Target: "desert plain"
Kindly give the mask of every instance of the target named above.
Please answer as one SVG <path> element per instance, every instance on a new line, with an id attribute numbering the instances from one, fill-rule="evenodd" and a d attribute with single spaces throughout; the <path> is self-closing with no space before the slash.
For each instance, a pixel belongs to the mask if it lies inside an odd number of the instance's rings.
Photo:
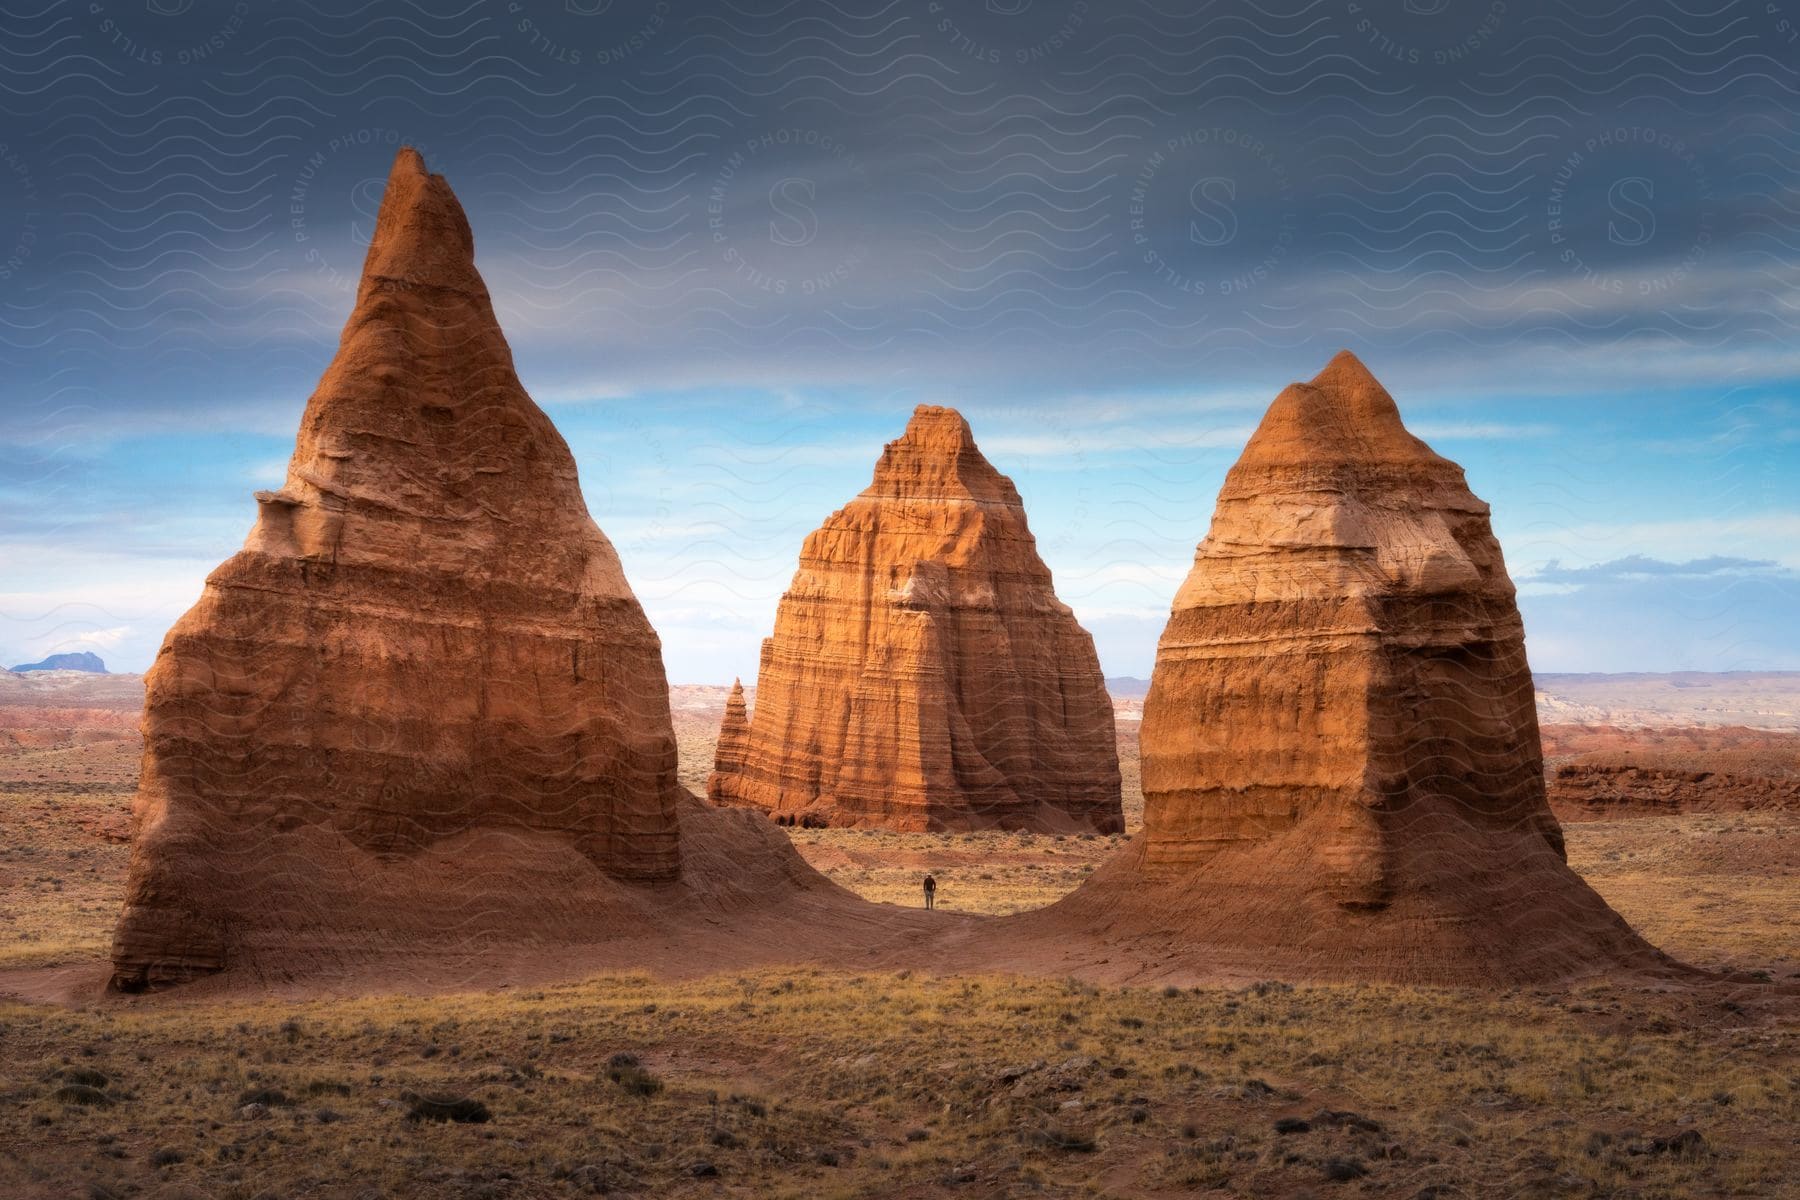
<path id="1" fill-rule="evenodd" d="M 1546 771 L 1573 867 L 1650 943 L 1708 974 L 1691 981 L 1628 976 L 1507 990 L 1291 983 L 1198 971 L 1134 984 L 1098 966 L 1069 974 L 817 964 L 803 943 L 748 966 L 704 958 L 594 973 L 549 951 L 458 978 L 342 978 L 210 991 L 206 982 L 144 996 L 104 996 L 110 938 L 124 895 L 129 813 L 140 756 L 141 679 L 52 671 L 0 677 L 0 1189 L 7 1197 L 556 1197 L 581 1195 L 930 1196 L 1775 1196 L 1795 1194 L 1800 1118 L 1800 947 L 1793 900 L 1800 883 L 1800 815 L 1787 798 L 1800 764 L 1800 676 L 1539 676 Z M 800 854 L 835 882 L 874 902 L 917 908 L 923 872 L 940 880 L 940 919 L 1033 910 L 1070 892 L 1127 839 L 1023 832 L 931 833 L 793 828 Z M 703 789 L 728 687 L 676 686 L 670 696 L 684 786 Z M 1113 680 L 1128 837 L 1143 819 L 1136 744 L 1142 689 Z M 1590 769 L 1641 759 L 1651 767 L 1599 787 Z"/>

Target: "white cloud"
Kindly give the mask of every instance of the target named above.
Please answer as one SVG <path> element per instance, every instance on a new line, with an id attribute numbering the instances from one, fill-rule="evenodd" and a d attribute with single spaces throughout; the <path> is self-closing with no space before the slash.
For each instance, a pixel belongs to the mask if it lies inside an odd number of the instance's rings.
<path id="1" fill-rule="evenodd" d="M 1542 424 L 1511 424 L 1484 422 L 1439 422 L 1423 421 L 1409 424 L 1410 432 L 1427 441 L 1446 440 L 1502 440 L 1540 438 L 1554 435 L 1557 431 L 1553 426 Z"/>

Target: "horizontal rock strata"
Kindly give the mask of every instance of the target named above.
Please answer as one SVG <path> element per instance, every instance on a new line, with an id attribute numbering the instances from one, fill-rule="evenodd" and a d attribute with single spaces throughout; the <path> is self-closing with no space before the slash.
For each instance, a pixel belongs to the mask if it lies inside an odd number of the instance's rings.
<path id="1" fill-rule="evenodd" d="M 887 445 L 868 488 L 808 537 L 760 660 L 756 710 L 742 743 L 728 720 L 708 794 L 717 803 L 755 807 L 785 822 L 930 830 L 998 828 L 1112 832 L 1121 829 L 1120 784 L 1111 708 L 1091 639 L 1057 598 L 1013 484 L 981 455 L 965 420 L 952 409 L 921 406 L 900 438 Z"/>
<path id="2" fill-rule="evenodd" d="M 1052 913 L 1256 972 L 1446 982 L 1507 982 L 1599 971 L 1658 958 L 1563 862 L 1561 831 L 1549 808 L 1521 620 L 1486 506 L 1469 491 L 1461 469 L 1405 430 L 1394 401 L 1353 355 L 1342 353 L 1311 383 L 1291 385 L 1274 402 L 1222 487 L 1211 528 L 1177 597 L 1161 641 L 1140 732 L 1146 827 L 1130 849 Z"/>
<path id="3" fill-rule="evenodd" d="M 588 515 L 567 445 L 522 388 L 474 261 L 471 229 L 449 187 L 408 148 L 397 156 L 341 346 L 306 407 L 284 486 L 257 495 L 258 517 L 241 551 L 211 573 L 199 602 L 172 627 L 146 680 L 143 758 L 128 895 L 112 949 L 117 986 L 140 988 L 219 968 L 253 945 L 278 958 L 284 936 L 299 954 L 327 954 L 336 934 L 373 937 L 381 929 L 454 935 L 456 922 L 480 922 L 467 905 L 495 899 L 468 875 L 439 877 L 419 866 L 433 850 L 479 838 L 497 864 L 501 847 L 557 845 L 614 880 L 664 882 L 678 874 L 676 753 L 659 645 L 608 541 Z"/>

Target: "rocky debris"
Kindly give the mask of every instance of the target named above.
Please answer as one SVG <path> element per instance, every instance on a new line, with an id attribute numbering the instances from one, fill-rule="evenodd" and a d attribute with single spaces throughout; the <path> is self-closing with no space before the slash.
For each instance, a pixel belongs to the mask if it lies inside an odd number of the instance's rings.
<path id="1" fill-rule="evenodd" d="M 259 1087 L 244 1091 L 238 1098 L 239 1106 L 259 1105 L 267 1108 L 284 1107 L 293 1107 L 295 1100 L 277 1088 Z"/>
<path id="2" fill-rule="evenodd" d="M 1377 1121 L 1352 1111 L 1342 1110 L 1321 1110 L 1310 1117 L 1310 1125 L 1317 1127 L 1346 1129 L 1366 1133 L 1384 1133 L 1384 1127 Z"/>
<path id="3" fill-rule="evenodd" d="M 1002 1069 L 994 1078 L 994 1086 L 1011 1086 L 1029 1075 L 1044 1069 L 1047 1064 L 1045 1060 L 1040 1059 L 1029 1063 L 1013 1065 Z"/>
<path id="4" fill-rule="evenodd" d="M 88 1107 L 101 1107 L 110 1106 L 114 1099 L 98 1087 L 77 1083 L 69 1083 L 55 1089 L 51 1098 L 66 1104 Z"/>
<path id="5" fill-rule="evenodd" d="M 465 1123 L 486 1123 L 492 1119 L 492 1113 L 486 1104 L 478 1099 L 463 1097 L 434 1097 L 409 1091 L 401 1093 L 401 1100 L 408 1105 L 407 1119 L 414 1122 L 427 1121 Z"/>
<path id="6" fill-rule="evenodd" d="M 759 809 L 785 822 L 932 831 L 992 828 L 1111 833 L 1123 828 L 1113 714 L 1091 638 L 1056 596 L 1013 484 L 982 456 L 964 419 L 952 409 L 921 405 L 900 438 L 887 444 L 869 487 L 806 539 L 796 574 L 779 607 L 773 636 L 765 640 L 746 745 L 726 728 L 708 791 L 715 803 Z"/>
<path id="7" fill-rule="evenodd" d="M 59 1068 L 49 1074 L 49 1079 L 56 1082 L 83 1086 L 98 1089 L 106 1089 L 112 1081 L 109 1076 L 97 1069 L 75 1066 Z"/>
<path id="8" fill-rule="evenodd" d="M 548 870 L 544 847 L 555 842 L 619 881 L 667 881 L 678 875 L 676 751 L 659 642 L 632 593 L 613 547 L 588 515 L 568 446 L 522 388 L 475 262 L 471 229 L 449 186 L 408 147 L 395 158 L 352 313 L 335 356 L 307 405 L 283 487 L 256 495 L 259 514 L 242 550 L 212 573 L 200 600 L 169 632 L 145 681 L 144 750 L 127 899 L 113 942 L 114 984 L 127 990 L 174 982 L 251 957 L 282 970 L 373 941 L 411 945 L 435 931 L 464 938 L 501 934 L 497 903 L 518 914 L 514 934 L 559 908 L 565 880 L 490 880 L 508 860 L 492 839 L 474 869 L 432 865 L 428 857 L 456 840 L 498 833 L 526 872 Z"/>
<path id="9" fill-rule="evenodd" d="M 1632 1144 L 1628 1147 L 1628 1153 L 1635 1155 L 1667 1155 L 1686 1158 L 1703 1157 L 1711 1152 L 1706 1137 L 1697 1130 L 1690 1128 L 1672 1134 L 1655 1136 Z"/>

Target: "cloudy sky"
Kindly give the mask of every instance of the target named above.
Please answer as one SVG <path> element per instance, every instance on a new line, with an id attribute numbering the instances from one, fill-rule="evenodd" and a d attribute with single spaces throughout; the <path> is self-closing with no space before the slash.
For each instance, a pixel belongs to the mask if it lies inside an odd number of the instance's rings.
<path id="1" fill-rule="evenodd" d="M 1496 515 L 1540 671 L 1800 668 L 1800 1 L 1291 0 L 1201 5 L 1080 0 L 756 0 L 406 0 L 391 4 L 21 0 L 0 19 L 0 663 L 84 648 L 135 671 L 253 520 L 252 490 L 279 485 L 301 408 L 334 349 L 394 149 L 415 144 L 459 192 L 523 380 L 572 443 L 593 513 L 615 541 L 679 682 L 748 676 L 804 534 L 857 490 L 916 402 L 957 404 L 992 460 L 1017 481 L 1060 592 L 1095 634 L 1108 673 L 1142 675 L 1223 475 L 1270 398 L 1348 345 L 1385 380 L 1414 429 L 1460 463 Z"/>

